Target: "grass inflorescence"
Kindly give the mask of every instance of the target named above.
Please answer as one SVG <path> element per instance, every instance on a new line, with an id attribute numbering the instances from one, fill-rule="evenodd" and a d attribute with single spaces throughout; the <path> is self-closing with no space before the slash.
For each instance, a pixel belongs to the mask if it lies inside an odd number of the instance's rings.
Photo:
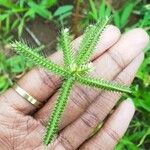
<path id="1" fill-rule="evenodd" d="M 108 17 L 105 17 L 101 19 L 94 25 L 90 25 L 86 30 L 84 34 L 80 44 L 78 53 L 74 59 L 74 57 L 72 53 L 71 38 L 70 33 L 68 28 L 61 31 L 61 35 L 59 39 L 59 43 L 60 47 L 63 51 L 64 67 L 62 67 L 45 58 L 41 56 L 37 53 L 31 48 L 27 46 L 28 45 L 23 42 L 19 41 L 16 41 L 11 44 L 14 49 L 20 54 L 24 56 L 26 58 L 32 61 L 38 66 L 45 68 L 47 70 L 57 74 L 64 78 L 64 81 L 61 88 L 60 89 L 60 94 L 57 99 L 54 109 L 49 119 L 46 132 L 43 140 L 45 145 L 47 145 L 52 142 L 54 138 L 58 131 L 59 122 L 68 100 L 72 88 L 75 82 L 78 82 L 83 85 L 100 89 L 105 89 L 103 90 L 122 92 L 130 93 L 131 91 L 129 87 L 128 86 L 104 80 L 105 79 L 95 79 L 94 77 L 88 76 L 88 74 L 91 70 L 91 66 L 89 62 L 89 59 L 95 48 L 97 43 L 101 36 L 103 31 L 108 23 L 109 19 Z"/>

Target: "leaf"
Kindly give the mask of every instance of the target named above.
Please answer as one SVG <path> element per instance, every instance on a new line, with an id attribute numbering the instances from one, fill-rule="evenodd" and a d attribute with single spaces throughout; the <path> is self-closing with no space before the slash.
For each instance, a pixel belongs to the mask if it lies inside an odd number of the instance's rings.
<path id="1" fill-rule="evenodd" d="M 0 17 L 0 21 L 2 21 L 6 19 L 9 15 L 10 14 L 1 14 Z"/>
<path id="2" fill-rule="evenodd" d="M 13 3 L 12 2 L 11 0 L 0 0 L 0 5 L 11 9 L 14 7 L 15 7 L 17 6 Z"/>
<path id="3" fill-rule="evenodd" d="M 72 12 L 70 12 L 70 11 L 66 13 L 59 16 L 58 20 L 61 21 L 62 21 L 66 18 L 70 16 L 71 16 Z"/>
<path id="4" fill-rule="evenodd" d="M 126 146 L 128 148 L 126 149 L 133 150 L 139 150 L 137 146 L 135 144 L 128 140 L 127 136 L 126 138 L 123 138 L 120 143 L 122 143 L 117 146 L 119 147 L 114 150 L 119 150 L 125 149 Z M 122 144 L 122 145 L 121 146 L 121 144 Z M 121 148 L 122 148 L 123 149 L 121 149 Z"/>
<path id="5" fill-rule="evenodd" d="M 105 12 L 106 8 L 105 10 L 106 6 L 105 1 L 103 0 L 101 0 L 101 2 L 99 10 L 99 17 L 102 17 L 106 15 Z"/>
<path id="6" fill-rule="evenodd" d="M 17 24 L 19 23 L 19 19 L 17 19 L 12 23 L 11 28 L 12 31 L 15 27 L 16 29 Z"/>
<path id="7" fill-rule="evenodd" d="M 121 25 L 119 24 L 121 24 L 120 19 L 120 15 L 118 11 L 114 11 L 113 16 L 114 24 L 118 27 L 120 28 Z"/>
<path id="8" fill-rule="evenodd" d="M 34 9 L 34 13 L 35 12 L 42 17 L 49 20 L 52 19 L 52 15 L 50 11 L 49 11 L 44 7 L 43 7 L 40 5 L 39 5 L 32 1 L 29 1 L 28 4 L 31 8 L 33 11 Z"/>
<path id="9" fill-rule="evenodd" d="M 10 68 L 12 73 L 18 74 L 23 72 L 25 69 L 25 61 L 23 57 L 21 56 L 14 56 L 12 57 L 7 60 L 7 64 Z"/>
<path id="10" fill-rule="evenodd" d="M 150 98 L 149 100 L 150 94 L 148 92 L 144 97 L 146 98 L 139 100 L 140 107 L 143 107 L 146 111 L 150 112 Z"/>
<path id="11" fill-rule="evenodd" d="M 18 27 L 18 36 L 19 38 L 22 34 L 24 25 L 24 19 L 21 19 L 20 23 Z"/>
<path id="12" fill-rule="evenodd" d="M 57 0 L 42 0 L 40 4 L 41 5 L 43 5 L 45 7 L 49 7 L 54 6 L 57 2 Z"/>
<path id="13" fill-rule="evenodd" d="M 8 77 L 5 75 L 1 76 L 0 77 L 0 93 L 4 92 L 10 85 L 9 82 Z"/>
<path id="14" fill-rule="evenodd" d="M 145 109 L 144 110 L 144 111 L 148 112 L 146 111 L 150 112 L 150 98 L 149 100 L 150 95 L 149 90 L 146 88 L 142 88 L 144 89 L 140 88 L 137 92 L 135 96 L 137 97 L 135 99 L 134 97 L 134 102 L 137 108 L 139 108 L 141 110 Z"/>
<path id="15" fill-rule="evenodd" d="M 10 28 L 10 19 L 9 15 L 6 19 L 6 33 L 8 33 Z"/>
<path id="16" fill-rule="evenodd" d="M 12 8 L 10 12 L 11 14 L 18 13 L 23 13 L 27 11 L 27 8 Z"/>
<path id="17" fill-rule="evenodd" d="M 89 0 L 89 3 L 92 11 L 90 12 L 92 16 L 95 20 L 98 20 L 98 13 L 95 3 L 94 4 L 93 0 Z"/>
<path id="18" fill-rule="evenodd" d="M 147 131 L 144 135 L 140 141 L 141 142 L 137 145 L 140 146 L 144 143 L 144 142 L 148 135 L 149 137 L 150 133 L 150 126 Z"/>
<path id="19" fill-rule="evenodd" d="M 23 18 L 29 17 L 34 18 L 35 17 L 35 13 L 34 10 L 30 9 L 24 14 Z"/>
<path id="20" fill-rule="evenodd" d="M 22 9 L 23 8 L 25 4 L 25 0 L 19 0 L 19 5 Z"/>
<path id="21" fill-rule="evenodd" d="M 111 14 L 111 7 L 107 6 L 105 13 L 106 16 L 110 16 Z"/>
<path id="22" fill-rule="evenodd" d="M 132 133 L 134 134 L 128 135 L 128 139 L 131 141 L 135 141 L 139 140 L 143 137 L 145 133 L 145 129 L 142 130 L 142 129 L 138 132 L 139 131 Z M 138 124 L 138 125 L 135 126 L 137 126 L 140 124 L 137 122 L 139 121 L 135 121 L 136 124 Z M 132 130 L 131 128 L 130 130 Z"/>
<path id="23" fill-rule="evenodd" d="M 124 8 L 122 13 L 121 16 L 121 21 L 120 19 L 121 23 L 121 27 L 124 27 L 128 22 L 130 16 L 132 12 L 135 5 L 136 4 L 130 2 L 126 4 L 125 8 Z"/>
<path id="24" fill-rule="evenodd" d="M 145 53 L 149 51 L 150 51 L 150 41 L 147 46 L 144 50 Z M 150 56 L 149 59 L 150 60 Z M 150 62 L 150 61 L 149 61 L 149 62 Z"/>
<path id="25" fill-rule="evenodd" d="M 68 11 L 72 11 L 73 7 L 72 5 L 65 5 L 60 7 L 54 12 L 53 16 L 56 17 L 57 17 L 64 14 L 70 12 Z"/>

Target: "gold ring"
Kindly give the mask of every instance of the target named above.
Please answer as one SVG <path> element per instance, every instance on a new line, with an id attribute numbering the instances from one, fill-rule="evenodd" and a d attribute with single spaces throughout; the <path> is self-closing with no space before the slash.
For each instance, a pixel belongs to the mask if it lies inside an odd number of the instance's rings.
<path id="1" fill-rule="evenodd" d="M 42 106 L 42 103 L 38 101 L 29 94 L 17 84 L 15 84 L 13 88 L 16 92 L 26 100 L 33 105 L 38 108 Z"/>

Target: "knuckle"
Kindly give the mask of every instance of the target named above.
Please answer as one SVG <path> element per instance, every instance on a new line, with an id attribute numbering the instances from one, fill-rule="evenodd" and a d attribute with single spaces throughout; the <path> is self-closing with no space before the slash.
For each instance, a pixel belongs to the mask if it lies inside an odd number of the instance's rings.
<path id="1" fill-rule="evenodd" d="M 89 111 L 86 111 L 85 114 L 80 117 L 81 121 L 87 126 L 90 128 L 95 128 L 99 122 L 99 118 L 93 113 Z"/>
<path id="2" fill-rule="evenodd" d="M 116 143 L 118 143 L 121 137 L 120 136 L 118 132 L 111 128 L 107 126 L 106 125 L 103 129 L 105 130 L 103 130 L 110 138 L 111 139 Z"/>
<path id="3" fill-rule="evenodd" d="M 102 112 L 104 116 L 108 115 L 108 114 L 114 106 L 116 102 L 115 97 L 117 100 L 120 95 L 120 93 L 115 92 L 117 93 L 113 92 L 115 93 L 111 92 L 108 92 L 106 91 L 102 93 L 101 96 L 100 100 L 101 104 L 101 112 L 102 110 L 101 114 Z"/>
<path id="4" fill-rule="evenodd" d="M 97 140 L 96 142 L 94 141 L 91 142 L 86 144 L 81 147 L 81 150 L 104 150 L 104 149 L 100 143 L 99 144 Z"/>
<path id="5" fill-rule="evenodd" d="M 69 140 L 69 139 L 66 138 L 68 137 L 65 137 L 64 133 L 61 133 L 58 138 L 58 143 L 59 143 L 63 146 L 65 150 L 74 150 L 75 149 Z"/>
<path id="6" fill-rule="evenodd" d="M 54 88 L 58 88 L 59 87 L 61 83 L 59 78 L 52 74 L 40 68 L 36 68 L 36 70 L 43 84 L 47 86 L 52 89 Z"/>
<path id="7" fill-rule="evenodd" d="M 110 58 L 117 64 L 120 69 L 121 67 L 121 70 L 123 70 L 126 63 L 125 64 L 124 60 L 118 52 L 114 52 L 108 51 L 107 53 Z"/>
<path id="8" fill-rule="evenodd" d="M 89 91 L 90 92 L 85 91 L 87 90 L 83 88 L 78 86 L 75 86 L 75 87 L 72 91 L 71 101 L 80 109 L 83 110 L 88 106 L 92 103 L 90 102 L 95 98 L 91 98 L 90 96 L 91 92 Z"/>
<path id="9" fill-rule="evenodd" d="M 121 75 L 123 76 L 118 76 L 116 79 L 117 82 L 123 84 L 127 85 L 130 84 L 130 81 L 133 77 L 126 72 L 123 74 Z"/>

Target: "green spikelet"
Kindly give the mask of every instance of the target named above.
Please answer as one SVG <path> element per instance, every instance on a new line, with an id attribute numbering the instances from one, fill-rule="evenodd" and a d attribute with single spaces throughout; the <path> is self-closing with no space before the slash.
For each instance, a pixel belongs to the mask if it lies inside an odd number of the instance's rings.
<path id="1" fill-rule="evenodd" d="M 83 76 L 85 77 L 78 76 L 77 78 L 76 76 L 76 80 L 82 84 L 85 85 L 90 86 L 101 89 L 110 91 L 123 92 L 127 93 L 131 93 L 131 90 L 128 86 L 119 84 L 117 83 L 111 82 L 101 79 L 95 79 L 92 77 L 87 77 Z"/>
<path id="2" fill-rule="evenodd" d="M 16 41 L 12 43 L 11 44 L 12 48 L 14 48 L 17 52 L 33 62 L 35 64 L 49 70 L 50 71 L 51 71 L 59 75 L 65 76 L 68 75 L 67 71 L 56 64 L 45 58 L 41 56 L 32 49 L 29 47 L 23 42 L 20 42 Z"/>
<path id="3" fill-rule="evenodd" d="M 48 123 L 47 129 L 44 139 L 44 143 L 47 145 L 52 142 L 53 138 L 54 138 L 58 131 L 58 127 L 59 123 L 62 113 L 63 112 L 68 100 L 69 95 L 74 82 L 74 78 L 70 78 L 65 81 L 64 82 L 60 90 L 60 93 L 54 108 L 52 115 L 49 120 Z"/>
<path id="4" fill-rule="evenodd" d="M 64 63 L 65 67 L 69 68 L 68 64 L 72 65 L 74 63 L 73 60 L 73 56 L 71 42 L 71 37 L 69 31 L 69 29 L 67 28 L 63 29 L 62 29 L 60 38 L 58 39 L 60 39 L 59 42 L 60 48 L 62 49 L 64 57 L 63 56 L 64 60 Z"/>
<path id="5" fill-rule="evenodd" d="M 105 18 L 100 19 L 97 23 L 96 25 L 90 26 L 87 28 L 83 36 L 83 41 L 82 39 L 81 44 L 79 48 L 79 52 L 76 59 L 76 64 L 79 65 L 80 65 L 87 62 L 88 60 L 95 48 L 100 36 L 101 35 L 109 20 L 109 18 L 107 17 L 103 17 Z"/>

